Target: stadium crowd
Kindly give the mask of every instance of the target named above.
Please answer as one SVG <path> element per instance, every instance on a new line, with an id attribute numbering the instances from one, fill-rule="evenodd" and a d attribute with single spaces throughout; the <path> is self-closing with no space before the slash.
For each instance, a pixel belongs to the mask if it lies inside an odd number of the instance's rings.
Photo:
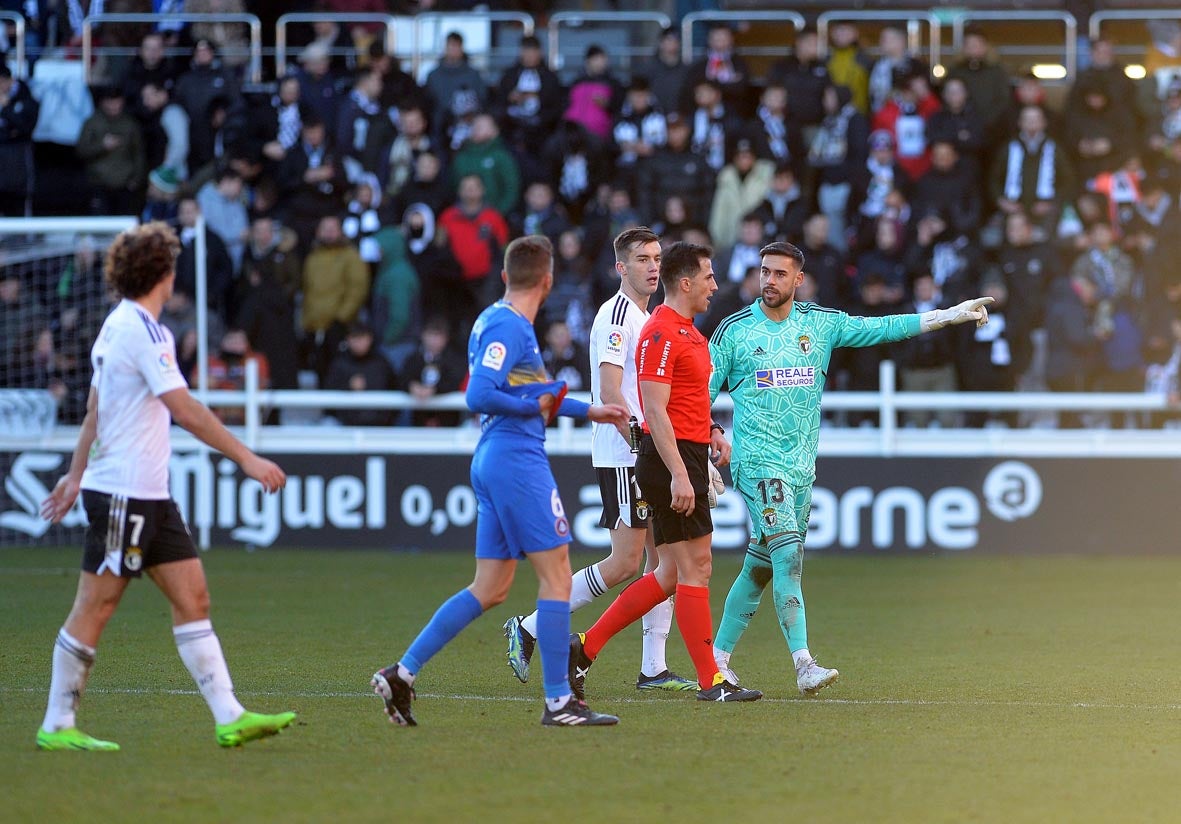
<path id="1" fill-rule="evenodd" d="M 1129 81 L 1110 41 L 1097 41 L 1059 106 L 1032 72 L 1013 76 L 997 62 L 985 32 L 969 26 L 939 79 L 907 46 L 905 30 L 888 26 L 868 48 L 851 22 L 833 25 L 823 59 L 815 28 L 805 28 L 760 77 L 735 50 L 735 33 L 722 24 L 708 29 L 704 57 L 684 64 L 678 28 L 667 29 L 626 76 L 604 46 L 587 47 L 581 71 L 568 83 L 548 68 L 540 40 L 524 36 L 514 64 L 494 78 L 472 67 L 461 34 L 449 33 L 436 66 L 419 82 L 383 50 L 371 27 L 316 21 L 287 73 L 261 92 L 245 81 L 234 27 L 202 23 L 143 31 L 136 56 L 109 72 L 74 148 L 89 187 L 83 212 L 170 221 L 182 237 L 176 291 L 161 320 L 174 332 L 185 374 L 195 370 L 195 225 L 205 216 L 213 387 L 241 386 L 244 361 L 257 358 L 269 386 L 350 389 L 405 389 L 419 399 L 461 388 L 466 376 L 462 345 L 478 312 L 499 294 L 501 252 L 514 236 L 544 233 L 556 248 L 555 286 L 536 323 L 548 370 L 576 390 L 590 389 L 586 342 L 593 311 L 618 288 L 610 239 L 628 226 L 651 225 L 663 239 L 710 244 L 721 289 L 700 324 L 705 333 L 758 294 L 759 248 L 771 240 L 790 240 L 807 255 L 807 279 L 799 297 L 863 316 L 942 308 L 977 294 L 995 297 L 988 326 L 844 353 L 829 375 L 830 389 L 876 390 L 881 360 L 897 361 L 902 389 L 922 391 L 1150 391 L 1176 399 L 1181 345 L 1181 212 L 1181 82 Z M 82 241 L 52 277 L 33 282 L 20 267 L 0 265 L 0 386 L 52 388 L 67 422 L 80 420 L 89 377 L 86 347 L 105 314 L 100 249 Z M 39 103 L 0 61 L 0 214 L 24 214 L 33 165 L 32 136 Z M 337 415 L 348 424 L 455 423 L 455 414 L 353 411 Z M 1018 424 L 1015 414 L 911 414 L 911 425 Z M 325 11 L 385 10 L 385 4 L 338 0 L 317 6 Z M 250 10 L 251 3 L 222 2 L 219 10 Z M 1059 426 L 1080 425 L 1077 416 L 1061 415 Z M 847 423 L 874 422 L 862 412 Z"/>

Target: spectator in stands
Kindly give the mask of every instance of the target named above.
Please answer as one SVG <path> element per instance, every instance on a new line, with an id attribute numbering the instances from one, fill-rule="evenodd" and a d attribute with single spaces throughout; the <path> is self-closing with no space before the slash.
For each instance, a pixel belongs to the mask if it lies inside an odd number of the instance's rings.
<path id="1" fill-rule="evenodd" d="M 288 389 L 297 387 L 298 357 L 299 346 L 295 331 L 295 298 L 301 286 L 302 268 L 296 252 L 296 237 L 290 229 L 278 226 L 271 217 L 259 217 L 252 222 L 250 240 L 244 256 L 235 323 L 245 331 L 253 348 L 266 356 L 270 369 L 272 388 Z"/>
<path id="2" fill-rule="evenodd" d="M 745 60 L 734 51 L 734 35 L 729 25 L 723 22 L 714 22 L 708 27 L 706 54 L 690 65 L 682 95 L 684 109 L 695 104 L 701 106 L 700 101 L 696 101 L 696 90 L 704 81 L 716 85 L 721 99 L 729 110 L 739 116 L 749 113 L 747 96 L 751 75 Z"/>
<path id="3" fill-rule="evenodd" d="M 830 233 L 830 243 L 841 251 L 847 248 L 848 213 L 855 185 L 863 176 L 867 161 L 869 132 L 868 120 L 852 103 L 852 93 L 844 86 L 828 85 L 824 90 L 822 98 L 824 117 L 814 134 L 808 154 L 808 164 L 815 188 L 817 205 L 820 211 L 827 216 Z"/>
<path id="4" fill-rule="evenodd" d="M 977 182 L 968 166 L 961 161 L 953 143 L 948 140 L 932 143 L 931 150 L 932 165 L 928 172 L 913 185 L 911 201 L 915 214 L 934 213 L 941 215 L 953 232 L 974 236 L 980 226 L 983 206 Z"/>
<path id="5" fill-rule="evenodd" d="M 873 117 L 871 123 L 874 130 L 885 130 L 893 135 L 896 160 L 911 181 L 918 181 L 930 167 L 929 143 L 926 133 L 926 123 L 940 107 L 939 100 L 931 91 L 926 66 L 917 61 L 910 61 L 893 72 L 893 92 Z"/>
<path id="6" fill-rule="evenodd" d="M 498 88 L 498 112 L 504 127 L 505 138 L 521 164 L 534 174 L 538 171 L 530 166 L 530 159 L 536 157 L 536 147 L 542 144 L 560 118 L 565 104 L 565 95 L 559 77 L 543 62 L 541 42 L 535 35 L 522 36 L 517 61 L 502 74 Z"/>
<path id="7" fill-rule="evenodd" d="M 565 382 L 570 391 L 590 391 L 590 372 L 589 355 L 585 345 L 573 336 L 568 325 L 560 320 L 549 325 L 543 336 L 544 344 L 542 357 L 546 370 L 552 379 Z"/>
<path id="8" fill-rule="evenodd" d="M 252 361 L 257 365 L 260 389 L 271 389 L 271 382 L 269 364 L 266 356 L 253 350 L 246 332 L 242 328 L 231 327 L 221 336 L 216 353 L 209 355 L 207 363 L 208 388 L 218 390 L 232 390 L 241 391 L 245 389 L 247 364 Z M 217 407 L 215 413 L 226 425 L 242 425 L 245 421 L 245 407 Z M 189 375 L 190 383 L 195 383 L 196 375 Z"/>
<path id="9" fill-rule="evenodd" d="M 557 245 L 558 238 L 570 225 L 565 209 L 556 202 L 553 186 L 546 181 L 536 181 L 527 186 L 524 197 L 524 208 L 511 216 L 509 221 L 511 234 L 515 236 L 543 234 L 548 237 L 553 245 Z"/>
<path id="10" fill-rule="evenodd" d="M 1016 323 L 1024 329 L 1032 330 L 1044 328 L 1045 305 L 1050 285 L 1063 274 L 1061 262 L 1056 250 L 1049 242 L 1036 240 L 1030 219 L 1022 211 L 1005 216 L 1005 240 L 997 252 L 996 267 L 1003 277 L 1011 295 L 1018 299 L 1013 300 L 1010 309 Z M 1032 341 L 1014 341 L 1014 361 L 1020 365 L 1033 363 Z"/>
<path id="11" fill-rule="evenodd" d="M 450 252 L 458 264 L 463 280 L 463 289 L 455 297 L 455 303 L 460 306 L 462 323 L 469 325 L 488 301 L 489 293 L 499 285 L 499 279 L 489 276 L 499 272 L 498 265 L 501 252 L 508 241 L 508 227 L 503 214 L 486 202 L 484 182 L 478 174 L 469 174 L 459 180 L 457 203 L 443 211 L 437 224 L 445 233 Z"/>
<path id="12" fill-rule="evenodd" d="M 814 26 L 807 26 L 797 33 L 793 53 L 773 64 L 768 72 L 767 85 L 781 85 L 788 91 L 789 111 L 800 127 L 810 127 L 820 123 L 825 114 L 822 105 L 822 93 L 831 82 L 826 61 L 820 58 L 818 33 Z"/>
<path id="13" fill-rule="evenodd" d="M 1018 377 L 1028 365 L 1016 362 L 1013 353 L 1029 336 L 1030 329 L 1021 327 L 1016 316 L 1010 312 L 1010 292 L 1003 278 L 994 272 L 983 275 L 977 294 L 993 298 L 995 302 L 988 306 L 989 322 L 986 326 L 969 329 L 958 328 L 959 335 L 957 356 L 960 388 L 968 392 L 1015 392 Z M 971 410 L 965 414 L 965 426 L 976 428 L 996 422 L 1011 427 L 1016 426 L 1017 418 L 1015 411 Z"/>
<path id="14" fill-rule="evenodd" d="M 196 199 L 207 225 L 223 242 L 232 262 L 235 274 L 240 271 L 244 249 L 250 235 L 247 211 L 243 201 L 244 190 L 242 177 L 232 169 L 227 168 L 219 171 L 214 180 L 204 185 L 197 194 Z"/>
<path id="15" fill-rule="evenodd" d="M 380 188 L 376 176 L 371 173 L 363 173 L 352 186 L 348 203 L 342 223 L 342 230 L 346 238 L 356 246 L 363 260 L 372 268 L 381 260 L 381 249 L 374 236 L 381 227 L 379 208 L 381 204 Z"/>
<path id="16" fill-rule="evenodd" d="M 398 374 L 400 388 L 410 393 L 416 401 L 425 401 L 437 396 L 460 391 L 468 374 L 465 356 L 450 344 L 451 330 L 444 317 L 434 316 L 425 322 L 416 350 L 409 355 Z M 415 426 L 457 426 L 460 421 L 460 412 L 417 409 L 412 412 L 410 423 Z"/>
<path id="17" fill-rule="evenodd" d="M 1065 107 L 1066 120 L 1070 121 L 1085 108 L 1084 93 L 1087 89 L 1098 87 L 1103 88 L 1109 106 L 1118 111 L 1120 121 L 1134 126 L 1134 131 L 1138 131 L 1143 122 L 1143 116 L 1137 103 L 1138 96 L 1135 84 L 1125 73 L 1125 66 L 1118 62 L 1115 51 L 1115 44 L 1109 39 L 1100 37 L 1090 42 L 1090 65 L 1078 72 L 1071 87 Z"/>
<path id="18" fill-rule="evenodd" d="M 432 118 L 437 140 L 446 143 L 444 136 L 448 135 L 447 114 L 454 116 L 461 113 L 481 111 L 486 107 L 488 100 L 487 88 L 479 72 L 468 63 L 462 35 L 454 31 L 447 34 L 442 58 L 426 79 L 425 89 L 432 102 Z"/>
<path id="19" fill-rule="evenodd" d="M 710 338 L 721 322 L 731 315 L 748 307 L 761 296 L 760 273 L 760 265 L 755 265 L 747 268 L 736 282 L 719 283 L 719 288 L 710 301 L 709 308 L 705 313 L 697 316 L 694 323 L 703 336 Z"/>
<path id="20" fill-rule="evenodd" d="M 913 214 L 914 227 L 913 236 L 908 246 L 905 260 L 908 272 L 930 271 L 943 298 L 951 305 L 961 302 L 970 294 L 975 294 L 977 283 L 985 262 L 983 252 L 973 235 L 957 230 L 951 225 L 949 217 L 938 211 L 917 212 Z"/>
<path id="21" fill-rule="evenodd" d="M 173 225 L 177 225 L 178 207 L 178 200 L 181 184 L 174 171 L 168 167 L 161 166 L 149 171 L 145 205 L 140 217 L 141 222 L 161 221 Z"/>
<path id="22" fill-rule="evenodd" d="M 558 198 L 572 221 L 577 224 L 583 222 L 586 217 L 585 213 L 602 184 L 610 175 L 610 165 L 606 147 L 598 138 L 591 134 L 581 124 L 571 120 L 563 120 L 546 142 L 542 150 L 542 164 L 545 179 L 555 181 Z"/>
<path id="23" fill-rule="evenodd" d="M 649 225 L 661 219 L 665 204 L 672 196 L 679 196 L 691 212 L 685 218 L 691 222 L 704 223 L 708 217 L 707 208 L 713 193 L 713 174 L 705 159 L 690 150 L 690 123 L 682 116 L 673 111 L 666 116 L 668 143 L 640 165 L 637 204 L 641 220 Z"/>
<path id="24" fill-rule="evenodd" d="M 611 72 L 610 59 L 606 51 L 599 45 L 593 44 L 586 49 L 582 73 L 573 81 L 568 91 L 569 105 L 562 117 L 580 124 L 592 135 L 601 141 L 608 139 L 611 133 L 612 119 L 623 101 L 623 86 Z"/>
<path id="25" fill-rule="evenodd" d="M 171 102 L 168 87 L 151 79 L 142 85 L 139 95 L 139 105 L 136 110 L 144 142 L 145 163 L 150 170 L 162 167 L 171 169 L 180 181 L 187 180 L 190 126 L 187 114 L 181 106 Z"/>
<path id="26" fill-rule="evenodd" d="M 942 108 L 932 114 L 925 125 L 928 142 L 933 146 L 937 142 L 949 142 L 954 145 L 960 159 L 965 165 L 972 178 L 978 185 L 982 182 L 985 145 L 983 125 L 969 96 L 966 84 L 959 78 L 951 78 L 944 82 L 941 92 Z"/>
<path id="27" fill-rule="evenodd" d="M 880 344 L 875 346 L 860 348 L 851 348 L 846 351 L 846 366 L 848 370 L 847 389 L 851 391 L 864 391 L 875 392 L 880 389 L 880 369 L 882 361 L 893 357 L 894 345 Z M 899 313 L 903 303 L 889 298 L 893 290 L 886 286 L 882 274 L 874 273 L 858 277 L 856 297 L 850 313 L 860 316 L 875 317 Z M 875 426 L 879 418 L 876 411 L 855 411 L 848 414 L 849 426 Z"/>
<path id="28" fill-rule="evenodd" d="M 126 100 L 133 101 L 132 111 L 139 116 L 140 112 L 134 110 L 140 105 L 141 93 L 145 86 L 152 84 L 170 93 L 181 72 L 174 60 L 166 55 L 166 47 L 164 35 L 159 31 L 146 33 L 141 40 L 138 52 L 130 61 L 120 83 L 120 87 Z"/>
<path id="29" fill-rule="evenodd" d="M 689 112 L 689 122 L 692 128 L 691 150 L 703 158 L 715 174 L 724 167 L 727 157 L 726 150 L 743 130 L 744 124 L 724 102 L 721 86 L 713 80 L 699 80 L 692 89 L 692 107 Z"/>
<path id="30" fill-rule="evenodd" d="M 957 387 L 955 335 L 920 335 L 904 341 L 896 347 L 894 354 L 898 364 L 900 390 L 908 392 L 955 392 Z M 947 307 L 947 301 L 943 300 L 930 273 L 921 273 L 912 280 L 913 298 L 902 311 L 920 313 Z M 903 411 L 901 420 L 905 426 L 926 427 L 934 423 L 943 428 L 955 428 L 958 415 L 954 410 L 931 411 L 923 409 Z M 990 324 L 992 320 L 992 307 L 989 307 Z"/>
<path id="31" fill-rule="evenodd" d="M 120 92 L 110 87 L 103 87 L 98 92 L 98 109 L 83 125 L 76 147 L 77 154 L 86 165 L 86 174 L 91 187 L 90 214 L 97 215 L 137 214 L 140 209 L 139 199 L 147 174 L 141 131 L 138 124 L 125 110 L 124 101 Z"/>
<path id="32" fill-rule="evenodd" d="M 689 66 L 682 61 L 682 44 L 679 29 L 670 26 L 661 32 L 654 55 L 640 62 L 633 72 L 633 78 L 638 77 L 646 81 L 655 101 L 655 105 L 665 112 L 675 111 L 679 108 L 681 91 L 685 84 L 688 76 Z"/>
<path id="33" fill-rule="evenodd" d="M 846 21 L 837 21 L 830 29 L 830 43 L 827 70 L 832 83 L 850 88 L 853 105 L 864 114 L 868 114 L 869 110 L 868 85 L 871 62 L 869 57 L 862 49 L 859 42 L 859 33 L 854 23 Z"/>
<path id="34" fill-rule="evenodd" d="M 249 30 L 246 24 L 226 22 L 213 18 L 190 23 L 189 35 L 196 41 L 207 40 L 215 47 L 227 66 L 233 68 L 243 66 L 249 60 Z M 185 12 L 210 15 L 241 14 L 247 11 L 243 0 L 184 0 Z"/>
<path id="35" fill-rule="evenodd" d="M 323 384 L 325 389 L 359 392 L 366 391 L 389 391 L 397 388 L 397 377 L 388 361 L 375 350 L 373 330 L 364 322 L 354 321 L 348 329 L 344 349 L 333 357 Z M 345 426 L 389 426 L 395 422 L 395 411 L 387 408 L 339 409 L 332 412 L 333 417 Z"/>
<path id="36" fill-rule="evenodd" d="M 379 349 L 397 371 L 412 348 L 421 324 L 422 301 L 419 277 L 409 258 L 405 234 L 400 226 L 385 226 L 378 230 L 373 239 L 380 251 L 380 260 L 377 265 L 371 292 L 371 322 Z"/>
<path id="37" fill-rule="evenodd" d="M 396 130 L 388 112 L 381 105 L 382 75 L 370 66 L 357 71 L 352 89 L 340 103 L 336 136 L 336 144 L 347 164 L 354 164 L 354 172 L 348 176 L 354 180 L 365 172 L 384 175 L 384 168 Z"/>
<path id="38" fill-rule="evenodd" d="M 385 161 L 385 193 L 387 197 L 395 197 L 412 177 L 417 159 L 422 153 L 434 151 L 436 147 L 428 132 L 428 123 L 426 115 L 421 105 L 410 99 L 398 111 L 399 133 L 390 146 Z"/>
<path id="39" fill-rule="evenodd" d="M 718 176 L 708 226 L 715 248 L 724 249 L 734 244 L 739 234 L 739 223 L 751 212 L 760 206 L 768 195 L 777 167 L 772 161 L 756 157 L 754 144 L 749 138 L 739 137 L 732 145 L 729 163 L 723 168 Z"/>
<path id="40" fill-rule="evenodd" d="M 338 77 L 347 77 L 357 69 L 358 65 L 354 40 L 349 30 L 339 22 L 330 18 L 326 14 L 335 10 L 330 0 L 317 0 L 313 5 L 313 12 L 325 12 L 325 16 L 313 20 L 311 24 L 312 39 L 308 45 L 322 46 L 329 56 L 331 73 Z"/>
<path id="41" fill-rule="evenodd" d="M 1133 348 L 1138 350 L 1140 341 L 1137 319 L 1139 314 L 1138 299 L 1135 293 L 1139 286 L 1140 279 L 1133 260 L 1116 245 L 1114 229 L 1105 218 L 1094 222 L 1086 232 L 1090 247 L 1077 257 L 1070 269 L 1071 274 L 1085 276 L 1095 284 L 1096 290 L 1094 326 L 1103 342 L 1107 371 L 1122 373 L 1141 364 L 1132 362 L 1126 356 Z"/>
<path id="42" fill-rule="evenodd" d="M 874 231 L 872 227 L 878 218 L 889 209 L 889 202 L 893 193 L 904 193 L 910 190 L 910 182 L 905 173 L 895 159 L 893 134 L 885 130 L 876 130 L 869 135 L 868 146 L 869 151 L 864 167 L 857 170 L 848 211 L 856 214 L 856 223 L 853 227 L 855 236 L 861 239 L 872 238 Z"/>
<path id="43" fill-rule="evenodd" d="M 1166 86 L 1181 68 L 1181 23 L 1174 19 L 1149 19 L 1147 25 L 1151 41 L 1146 51 L 1144 65 L 1147 76 L 1156 82 L 1158 90 Z"/>
<path id="44" fill-rule="evenodd" d="M 899 221 L 884 214 L 876 220 L 873 246 L 858 256 L 856 260 L 856 288 L 861 292 L 866 281 L 873 280 L 876 285 L 871 292 L 875 298 L 874 306 L 881 304 L 891 307 L 891 311 L 896 311 L 907 295 L 910 278 L 905 255 L 905 226 Z"/>
<path id="45" fill-rule="evenodd" d="M 852 281 L 847 259 L 843 251 L 830 242 L 831 233 L 828 217 L 822 213 L 816 213 L 809 216 L 803 225 L 802 243 L 798 247 L 804 252 L 808 270 L 814 277 L 817 296 L 815 300 L 823 306 L 843 310 L 850 306 Z"/>
<path id="46" fill-rule="evenodd" d="M 549 326 L 556 323 L 565 324 L 569 332 L 580 340 L 588 340 L 590 325 L 594 316 L 593 306 L 594 274 L 587 261 L 586 247 L 582 233 L 576 229 L 568 229 L 559 236 L 555 261 L 554 284 L 550 294 L 535 320 L 535 331 L 540 335 L 539 340 L 544 341 Z"/>
<path id="47" fill-rule="evenodd" d="M 207 131 L 213 102 L 218 99 L 225 101 L 226 107 L 232 109 L 240 105 L 240 85 L 232 71 L 222 65 L 214 45 L 209 39 L 196 39 L 189 68 L 178 77 L 172 95 L 172 100 L 184 109 L 190 120 L 190 148 L 199 145 L 204 141 L 200 133 Z M 200 163 L 190 162 L 190 169 L 194 170 Z"/>
<path id="48" fill-rule="evenodd" d="M 915 58 L 909 53 L 905 28 L 893 24 L 883 27 L 879 35 L 879 56 L 872 64 L 869 75 L 868 87 L 869 91 L 869 112 L 874 115 L 883 107 L 894 93 L 894 70 L 908 68 Z"/>
<path id="49" fill-rule="evenodd" d="M 1048 237 L 1057 223 L 1061 204 L 1073 197 L 1074 187 L 1073 172 L 1061 148 L 1046 132 L 1047 121 L 1043 109 L 1028 105 L 1020 112 L 1018 133 L 996 153 L 989 179 L 990 195 L 1004 215 L 1023 210 Z"/>
<path id="50" fill-rule="evenodd" d="M 1102 173 L 1116 171 L 1139 146 L 1139 138 L 1122 107 L 1111 107 L 1105 86 L 1099 79 L 1091 79 L 1078 91 L 1082 102 L 1080 108 L 1072 111 L 1066 125 L 1064 144 L 1068 149 L 1080 181 L 1090 181 Z"/>
<path id="51" fill-rule="evenodd" d="M 719 244 L 717 257 L 716 278 L 720 288 L 727 283 L 739 283 L 743 281 L 751 267 L 758 269 L 761 265 L 760 249 L 765 245 L 768 239 L 764 232 L 764 223 L 759 214 L 751 212 L 745 215 L 741 220 L 736 236 L 732 242 L 724 245 Z"/>
<path id="52" fill-rule="evenodd" d="M 799 178 L 805 169 L 805 145 L 801 126 L 788 107 L 788 92 L 783 86 L 769 85 L 762 92 L 754 123 L 755 134 L 759 137 L 756 145 L 758 156 L 777 165 L 790 164 Z"/>
<path id="53" fill-rule="evenodd" d="M 397 115 L 405 109 L 416 107 L 425 112 L 429 102 L 426 96 L 413 77 L 402 68 L 400 61 L 385 52 L 383 43 L 379 40 L 375 40 L 368 46 L 369 64 L 382 76 L 382 89 L 380 100 L 383 109 Z M 405 128 L 399 120 L 396 124 L 400 129 Z M 374 0 L 380 4 L 382 0 Z"/>
<path id="54" fill-rule="evenodd" d="M 507 215 L 516 208 L 520 194 L 521 178 L 517 163 L 501 137 L 495 120 L 490 114 L 482 113 L 474 117 L 470 137 L 453 159 L 450 168 L 451 179 L 458 189 L 459 182 L 468 175 L 478 175 L 484 186 L 484 194 L 487 204 L 502 215 Z"/>
<path id="55" fill-rule="evenodd" d="M 41 333 L 49 328 L 49 318 L 44 308 L 24 286 L 17 268 L 12 266 L 0 266 L 0 387 L 33 387 L 33 349 L 31 345 Z"/>
<path id="56" fill-rule="evenodd" d="M 357 251 L 344 240 L 339 216 L 331 214 L 320 218 L 316 232 L 316 246 L 305 259 L 303 270 L 303 296 L 301 321 L 304 332 L 303 350 L 305 363 L 316 372 L 322 383 L 334 354 L 369 296 L 370 284 L 369 270 Z"/>
<path id="57" fill-rule="evenodd" d="M 962 59 L 949 70 L 947 79 L 958 78 L 964 82 L 982 123 L 987 146 L 994 146 L 1007 137 L 1007 116 L 1010 97 L 1010 79 L 1005 69 L 991 58 L 989 41 L 981 27 L 970 24 L 964 28 Z"/>
<path id="58" fill-rule="evenodd" d="M 667 130 L 664 114 L 646 79 L 642 77 L 634 77 L 627 90 L 621 107 L 615 119 L 612 136 L 617 154 L 616 163 L 616 175 L 632 192 L 635 186 L 639 162 L 653 155 L 655 151 L 667 142 Z"/>
<path id="59" fill-rule="evenodd" d="M 327 140 L 325 124 L 318 120 L 310 119 L 303 122 L 300 141 L 287 152 L 278 170 L 277 180 L 283 200 L 285 223 L 293 228 L 301 239 L 301 249 L 308 244 L 305 239 L 313 235 L 322 216 L 337 213 L 342 207 L 347 185 L 343 164 Z"/>
<path id="60" fill-rule="evenodd" d="M 1096 283 L 1083 273 L 1073 274 L 1057 279 L 1051 286 L 1046 305 L 1047 358 L 1045 379 L 1049 390 L 1059 392 L 1082 392 L 1092 389 L 1100 358 L 1101 340 L 1094 325 L 1095 309 L 1098 298 Z M 1063 428 L 1078 428 L 1082 423 L 1076 412 L 1061 412 L 1057 423 Z"/>
<path id="61" fill-rule="evenodd" d="M 399 220 L 411 205 L 419 204 L 429 210 L 433 222 L 454 199 L 452 186 L 442 173 L 442 165 L 438 154 L 430 151 L 419 153 L 415 160 L 412 177 L 402 186 L 397 196 L 391 203 L 391 212 L 395 220 Z"/>
<path id="62" fill-rule="evenodd" d="M 295 73 L 300 85 L 300 98 L 317 118 L 335 133 L 341 102 L 345 95 L 344 80 L 332 71 L 329 47 L 321 42 L 313 42 L 302 50 L 299 57 L 300 68 Z"/>
<path id="63" fill-rule="evenodd" d="M 763 234 L 769 241 L 776 240 L 797 243 L 801 238 L 803 226 L 812 210 L 804 195 L 795 173 L 790 165 L 781 165 L 775 169 L 765 198 L 751 213 L 761 221 Z"/>
<path id="64" fill-rule="evenodd" d="M 268 115 L 258 118 L 258 127 L 260 134 L 264 136 L 262 150 L 263 155 L 269 160 L 279 164 L 300 140 L 303 123 L 309 119 L 315 119 L 312 111 L 302 100 L 302 89 L 299 78 L 294 75 L 287 75 L 279 80 L 276 94 L 271 100 Z"/>
<path id="65" fill-rule="evenodd" d="M 0 216 L 23 216 L 32 194 L 34 175 L 32 135 L 38 119 L 39 103 L 32 95 L 27 84 L 14 78 L 6 62 L 0 60 Z"/>
<path id="66" fill-rule="evenodd" d="M 233 314 L 229 311 L 234 285 L 234 264 L 221 238 L 206 224 L 204 234 L 206 253 L 207 305 L 225 321 Z M 185 294 L 195 300 L 196 294 L 196 224 L 202 210 L 194 197 L 182 197 L 178 204 L 178 234 L 182 245 L 176 266 L 176 278 L 174 290 Z"/>

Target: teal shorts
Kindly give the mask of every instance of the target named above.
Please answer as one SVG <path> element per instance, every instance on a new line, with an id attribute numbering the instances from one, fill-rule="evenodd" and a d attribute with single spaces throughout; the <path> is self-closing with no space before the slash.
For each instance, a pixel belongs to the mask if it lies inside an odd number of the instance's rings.
<path id="1" fill-rule="evenodd" d="M 792 486 L 780 477 L 775 477 L 773 468 L 743 468 L 732 465 L 732 476 L 735 489 L 740 493 L 746 503 L 752 524 L 751 543 L 764 543 L 767 537 L 795 531 L 805 536 L 811 507 L 812 485 Z"/>

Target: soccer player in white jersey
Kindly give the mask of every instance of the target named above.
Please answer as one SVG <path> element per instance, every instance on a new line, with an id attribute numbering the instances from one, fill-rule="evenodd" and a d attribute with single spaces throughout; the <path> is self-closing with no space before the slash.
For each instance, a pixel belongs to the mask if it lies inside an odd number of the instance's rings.
<path id="1" fill-rule="evenodd" d="M 169 491 L 170 419 L 231 460 L 270 494 L 285 486 L 286 476 L 276 464 L 253 453 L 228 431 L 211 411 L 191 395 L 177 365 L 174 336 L 157 321 L 166 300 L 172 295 L 180 244 L 171 227 L 155 221 L 121 233 L 111 245 L 104 268 L 107 281 L 123 298 L 105 321 L 91 352 L 93 374 L 85 416 L 69 469 L 42 504 L 41 515 L 54 523 L 66 515 L 81 492 L 88 519 L 80 579 L 73 607 L 55 641 L 47 712 L 35 740 L 41 750 L 116 751 L 119 744 L 90 737 L 76 727 L 75 715 L 95 658 L 99 638 L 132 578 L 146 572 L 171 603 L 174 636 L 179 653 L 214 716 L 216 743 L 227 748 L 277 733 L 295 720 L 295 712 L 266 715 L 246 711 L 236 698 L 220 644 L 211 624 L 205 575 L 194 542 Z"/>
<path id="2" fill-rule="evenodd" d="M 634 354 L 639 334 L 649 316 L 648 304 L 659 283 L 661 249 L 658 236 L 646 227 L 633 227 L 615 237 L 616 270 L 621 278 L 621 290 L 598 309 L 590 334 L 593 402 L 625 405 L 632 416 L 642 423 Z M 575 611 L 638 573 L 643 553 L 647 552 L 646 573 L 656 568 L 648 506 L 639 495 L 634 472 L 636 457 L 631 448 L 631 434 L 627 425 L 592 424 L 592 458 L 603 499 L 603 513 L 598 526 L 610 529 L 611 553 L 606 559 L 573 573 L 570 606 Z M 643 654 L 637 689 L 697 691 L 697 682 L 669 672 L 664 654 L 674 612 L 671 600 L 662 601 L 643 617 Z M 526 683 L 536 638 L 537 612 L 527 616 L 514 616 L 504 624 L 510 666 L 519 680 Z"/>

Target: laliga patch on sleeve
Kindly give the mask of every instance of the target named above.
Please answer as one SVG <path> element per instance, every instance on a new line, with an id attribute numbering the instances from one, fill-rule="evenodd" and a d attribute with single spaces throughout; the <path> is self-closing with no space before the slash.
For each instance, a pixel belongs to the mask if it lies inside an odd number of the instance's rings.
<path id="1" fill-rule="evenodd" d="M 605 353 L 610 355 L 621 356 L 624 354 L 624 337 L 620 327 L 613 327 L 607 334 L 605 345 Z"/>
<path id="2" fill-rule="evenodd" d="M 161 373 L 168 374 L 177 371 L 177 365 L 173 353 L 163 349 L 159 354 L 158 359 L 158 365 Z"/>
<path id="3" fill-rule="evenodd" d="M 507 354 L 507 350 L 504 344 L 500 342 L 495 341 L 488 344 L 481 361 L 481 365 L 498 371 L 503 367 Z"/>

